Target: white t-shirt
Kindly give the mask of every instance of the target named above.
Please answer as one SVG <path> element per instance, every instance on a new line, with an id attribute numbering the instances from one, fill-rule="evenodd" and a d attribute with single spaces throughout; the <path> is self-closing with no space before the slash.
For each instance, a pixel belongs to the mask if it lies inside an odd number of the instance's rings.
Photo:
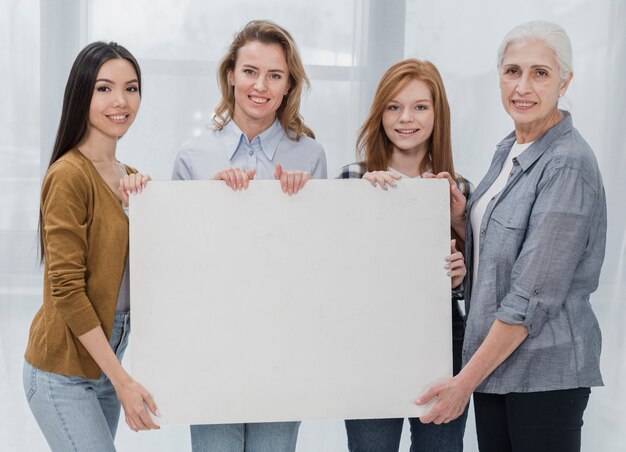
<path id="1" fill-rule="evenodd" d="M 411 178 L 421 178 L 422 176 L 423 175 L 419 175 L 412 177 L 408 176 L 393 168 L 389 166 L 387 170 L 402 177 Z M 431 170 L 428 170 L 422 174 L 431 173 Z"/>
<path id="2" fill-rule="evenodd" d="M 534 142 L 520 144 L 515 141 L 503 165 L 501 172 L 489 188 L 474 204 L 470 213 L 470 219 L 472 227 L 473 243 L 473 272 L 472 279 L 473 287 L 475 287 L 478 270 L 479 260 L 480 230 L 484 215 L 489 202 L 499 194 L 503 190 L 510 175 L 513 165 L 513 159 L 517 157 Z"/>

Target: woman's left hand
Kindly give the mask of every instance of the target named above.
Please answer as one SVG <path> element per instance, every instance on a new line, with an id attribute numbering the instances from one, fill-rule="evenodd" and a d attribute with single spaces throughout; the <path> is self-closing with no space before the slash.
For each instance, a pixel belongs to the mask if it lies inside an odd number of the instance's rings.
<path id="1" fill-rule="evenodd" d="M 124 411 L 126 423 L 134 431 L 157 429 L 161 428 L 149 417 L 148 410 L 155 416 L 160 416 L 159 412 L 151 394 L 139 383 L 135 380 L 128 376 L 123 383 L 117 383 L 114 387 Z"/>
<path id="2" fill-rule="evenodd" d="M 451 255 L 446 257 L 447 264 L 446 262 L 445 268 L 448 270 L 448 274 L 451 278 L 452 289 L 458 287 L 462 282 L 467 272 L 465 264 L 463 255 L 460 251 L 456 250 L 456 241 L 454 238 L 451 242 Z"/>
<path id="3" fill-rule="evenodd" d="M 429 412 L 419 418 L 422 423 L 428 423 L 433 422 L 436 424 L 448 423 L 458 418 L 463 412 L 469 400 L 474 388 L 462 382 L 459 374 L 433 386 L 416 401 L 416 405 L 427 405 L 433 398 L 437 398 L 436 402 Z"/>
<path id="4" fill-rule="evenodd" d="M 275 173 L 274 175 L 275 179 L 280 181 L 283 193 L 287 193 L 290 196 L 296 194 L 303 188 L 305 184 L 312 176 L 308 172 L 300 171 L 287 171 L 283 170 L 281 165 L 277 164 L 275 168 Z"/>
<path id="5" fill-rule="evenodd" d="M 450 189 L 451 218 L 452 222 L 463 222 L 465 214 L 466 200 L 465 196 L 459 189 L 456 182 L 448 172 L 441 172 L 435 175 L 431 173 L 425 173 L 422 177 L 429 179 L 444 179 L 448 181 Z"/>
<path id="6" fill-rule="evenodd" d="M 125 175 L 121 178 L 119 187 L 120 193 L 124 206 L 128 206 L 129 202 L 129 198 L 130 194 L 141 193 L 143 189 L 147 186 L 147 182 L 152 180 L 151 176 L 138 173 L 131 174 Z"/>

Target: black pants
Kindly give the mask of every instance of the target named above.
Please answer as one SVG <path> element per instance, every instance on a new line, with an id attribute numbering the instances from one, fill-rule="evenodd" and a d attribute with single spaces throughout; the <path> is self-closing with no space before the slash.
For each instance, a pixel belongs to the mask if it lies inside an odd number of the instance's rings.
<path id="1" fill-rule="evenodd" d="M 583 424 L 583 414 L 587 405 L 590 392 L 589 388 L 527 393 L 511 393 L 503 395 L 480 393 L 474 393 L 474 404 L 479 450 L 483 452 L 579 452 L 581 445 L 581 428 Z"/>

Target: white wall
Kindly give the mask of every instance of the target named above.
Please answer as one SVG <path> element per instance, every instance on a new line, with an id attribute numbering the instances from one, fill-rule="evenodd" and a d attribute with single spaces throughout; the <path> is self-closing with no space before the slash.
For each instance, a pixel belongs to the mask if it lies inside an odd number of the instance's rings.
<path id="1" fill-rule="evenodd" d="M 621 178 L 626 177 L 626 149 L 623 119 L 626 115 L 626 94 L 623 75 L 626 69 L 626 3 L 622 0 L 507 0 L 478 2 L 413 0 L 364 0 L 303 2 L 236 0 L 226 2 L 147 0 L 0 0 L 0 209 L 0 375 L 0 451 L 45 451 L 45 444 L 22 396 L 21 363 L 29 322 L 41 302 L 41 275 L 36 263 L 36 227 L 41 169 L 46 167 L 60 113 L 62 91 L 73 58 L 83 45 L 95 39 L 116 40 L 131 50 L 140 60 L 144 76 L 144 96 L 139 118 L 119 147 L 119 158 L 160 179 L 168 179 L 177 147 L 207 124 L 218 97 L 215 81 L 215 67 L 233 33 L 251 18 L 269 18 L 290 29 L 299 45 L 313 86 L 303 105 L 303 115 L 327 150 L 330 176 L 354 158 L 354 138 L 366 113 L 378 77 L 390 64 L 404 57 L 430 58 L 442 71 L 452 109 L 456 169 L 477 184 L 485 172 L 496 144 L 513 126 L 500 105 L 494 54 L 502 37 L 514 25 L 537 17 L 558 22 L 568 31 L 573 42 L 575 77 L 562 106 L 572 111 L 575 124 L 596 151 L 604 178 L 609 206 L 609 233 L 601 286 L 592 300 L 604 334 L 603 369 L 606 387 L 593 390 L 583 429 L 583 450 L 626 451 L 621 435 L 626 417 L 626 342 L 622 331 L 626 316 L 622 301 L 626 274 L 626 215 Z M 158 432 L 134 434 L 122 425 L 118 437 L 119 450 L 187 451 L 189 442 L 186 428 L 168 428 Z M 341 422 L 302 424 L 299 451 L 345 451 L 345 435 Z M 471 419 L 466 437 L 466 451 L 477 450 Z"/>

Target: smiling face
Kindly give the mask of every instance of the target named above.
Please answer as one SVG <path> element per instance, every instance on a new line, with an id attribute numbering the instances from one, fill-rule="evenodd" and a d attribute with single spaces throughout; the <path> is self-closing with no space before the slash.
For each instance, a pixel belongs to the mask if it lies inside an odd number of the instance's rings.
<path id="1" fill-rule="evenodd" d="M 500 85 L 502 102 L 507 113 L 514 119 L 518 142 L 531 142 L 538 138 L 550 128 L 560 121 L 561 115 L 557 107 L 559 97 L 564 94 L 572 77 L 572 72 L 568 73 L 566 79 L 561 81 L 560 70 L 554 51 L 547 46 L 544 41 L 537 39 L 514 42 L 509 44 L 504 54 L 500 76 Z"/>
<path id="2" fill-rule="evenodd" d="M 98 72 L 90 105 L 89 114 L 89 122 L 87 134 L 87 139 L 93 139 L 116 140 L 125 134 L 134 120 L 140 104 L 139 84 L 137 75 L 131 63 L 121 58 L 114 58 L 103 63 Z"/>
<path id="3" fill-rule="evenodd" d="M 289 70 L 282 47 L 277 44 L 267 44 L 257 41 L 249 41 L 238 50 L 236 63 L 234 68 L 228 75 L 229 83 L 233 86 L 235 102 L 233 119 L 239 128 L 251 138 L 249 131 L 254 131 L 253 135 L 257 135 L 271 126 L 276 117 L 276 113 L 289 89 Z"/>
<path id="4" fill-rule="evenodd" d="M 412 154 L 417 153 L 425 156 L 428 150 L 428 142 L 432 134 L 434 122 L 434 114 L 432 94 L 427 84 L 421 80 L 415 79 L 408 82 L 386 105 L 382 117 L 382 124 L 386 135 L 393 144 L 393 152 Z"/>

